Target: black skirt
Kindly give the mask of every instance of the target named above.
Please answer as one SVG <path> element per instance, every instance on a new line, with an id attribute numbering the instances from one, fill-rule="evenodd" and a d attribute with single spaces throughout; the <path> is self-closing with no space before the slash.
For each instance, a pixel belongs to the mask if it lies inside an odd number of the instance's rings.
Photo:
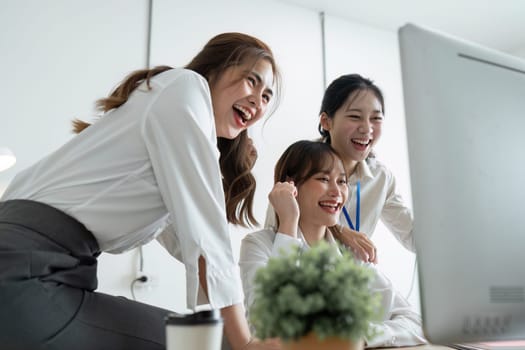
<path id="1" fill-rule="evenodd" d="M 97 287 L 97 257 L 100 253 L 96 239 L 84 225 L 72 217 L 57 209 L 42 203 L 26 200 L 10 200 L 0 203 L 0 341 L 2 349 L 115 349 L 163 349 L 165 342 L 164 318 L 169 311 L 123 298 L 94 292 Z"/>

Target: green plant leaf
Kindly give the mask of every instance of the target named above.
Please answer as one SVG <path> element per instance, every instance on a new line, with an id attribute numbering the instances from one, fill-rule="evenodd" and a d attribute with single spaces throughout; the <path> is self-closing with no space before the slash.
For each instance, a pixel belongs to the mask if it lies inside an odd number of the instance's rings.
<path id="1" fill-rule="evenodd" d="M 257 272 L 255 279 L 255 295 L 254 302 L 250 309 L 250 319 L 259 338 L 278 337 L 286 341 L 299 338 L 313 331 L 321 338 L 335 336 L 347 339 L 357 340 L 365 336 L 371 338 L 374 332 L 370 324 L 380 316 L 380 295 L 371 293 L 369 286 L 373 275 L 367 267 L 357 263 L 347 250 L 322 241 L 306 251 L 295 248 L 288 253 L 269 260 L 268 264 Z"/>

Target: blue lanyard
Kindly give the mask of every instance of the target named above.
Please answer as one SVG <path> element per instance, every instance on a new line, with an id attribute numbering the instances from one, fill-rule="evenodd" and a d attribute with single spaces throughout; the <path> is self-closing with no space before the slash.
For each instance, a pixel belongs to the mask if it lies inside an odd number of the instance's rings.
<path id="1" fill-rule="evenodd" d="M 352 230 L 359 231 L 360 225 L 360 181 L 357 181 L 356 198 L 356 224 L 355 228 L 347 210 L 345 206 L 343 206 L 343 213 L 349 226 Z"/>

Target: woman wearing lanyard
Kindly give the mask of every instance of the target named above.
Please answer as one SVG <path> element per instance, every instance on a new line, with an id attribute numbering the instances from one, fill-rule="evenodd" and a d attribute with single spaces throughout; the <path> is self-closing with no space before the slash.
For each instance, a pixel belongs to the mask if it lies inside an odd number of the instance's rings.
<path id="1" fill-rule="evenodd" d="M 415 251 L 412 233 L 412 214 L 396 190 L 396 184 L 394 176 L 382 163 L 375 159 L 372 150 L 379 140 L 381 135 L 384 116 L 384 100 L 382 92 L 372 81 L 357 74 L 342 75 L 332 82 L 326 90 L 321 104 L 319 130 L 323 141 L 329 143 L 340 155 L 344 162 L 347 173 L 350 195 L 343 209 L 342 222 L 342 234 L 338 238 L 353 250 L 357 257 L 367 262 L 377 262 L 377 257 L 375 248 L 370 239 L 380 218 L 403 246 L 413 252 Z"/>
<path id="2" fill-rule="evenodd" d="M 108 98 L 98 101 L 98 106 L 106 115 L 92 125 L 77 120 L 73 125 L 79 134 L 57 150 L 16 176 L 0 201 L 0 342 L 5 349 L 165 349 L 164 320 L 168 310 L 97 292 L 96 265 L 99 252 L 119 253 L 143 244 L 157 237 L 167 250 L 185 265 L 187 303 L 189 308 L 196 309 L 199 286 L 204 290 L 211 307 L 221 309 L 226 337 L 233 349 L 264 349 L 269 347 L 251 338 L 243 310 L 241 284 L 229 236 L 228 223 L 243 224 L 253 222 L 252 205 L 255 183 L 251 170 L 255 160 L 246 129 L 262 118 L 279 88 L 279 74 L 271 49 L 259 39 L 240 33 L 224 33 L 212 38 L 185 68 L 158 67 L 134 72 L 123 81 Z"/>

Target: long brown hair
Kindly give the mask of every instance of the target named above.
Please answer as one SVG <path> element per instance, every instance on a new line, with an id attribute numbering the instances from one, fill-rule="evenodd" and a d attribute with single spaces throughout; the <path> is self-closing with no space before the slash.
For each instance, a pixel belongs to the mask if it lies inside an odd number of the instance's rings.
<path id="1" fill-rule="evenodd" d="M 241 65 L 247 63 L 256 64 L 259 60 L 264 59 L 270 63 L 273 71 L 275 91 L 270 114 L 274 112 L 279 103 L 281 87 L 281 76 L 270 47 L 257 38 L 241 33 L 222 33 L 209 40 L 199 53 L 184 67 L 200 74 L 210 83 L 212 79 L 217 79 L 228 67 Z M 230 140 L 218 137 L 217 144 L 221 155 L 219 161 L 222 174 L 225 197 L 227 218 L 230 223 L 246 226 L 258 224 L 253 214 L 253 199 L 255 191 L 255 179 L 251 171 L 255 161 L 249 153 L 247 132 L 243 131 L 234 139 Z M 149 81 L 154 76 L 172 68 L 168 66 L 159 66 L 154 68 L 134 71 L 123 80 L 108 97 L 100 99 L 96 102 L 97 109 L 104 112 L 117 108 L 126 102 L 133 91 L 145 81 L 149 90 Z M 91 124 L 75 119 L 73 123 L 73 132 L 79 133 Z"/>

